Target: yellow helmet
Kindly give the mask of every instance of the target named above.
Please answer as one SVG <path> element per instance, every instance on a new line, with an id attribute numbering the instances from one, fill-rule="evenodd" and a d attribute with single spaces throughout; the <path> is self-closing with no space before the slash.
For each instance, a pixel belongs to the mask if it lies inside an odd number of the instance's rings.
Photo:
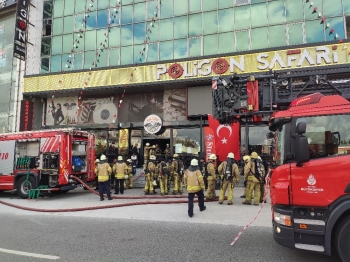
<path id="1" fill-rule="evenodd" d="M 179 155 L 175 153 L 173 156 L 174 158 L 179 157 Z"/>
<path id="2" fill-rule="evenodd" d="M 252 152 L 250 156 L 251 158 L 256 159 L 258 158 L 258 154 L 256 152 Z"/>
<path id="3" fill-rule="evenodd" d="M 242 157 L 244 158 L 243 159 L 245 162 L 250 161 L 250 156 L 246 155 Z"/>
<path id="4" fill-rule="evenodd" d="M 217 158 L 215 154 L 211 154 L 209 157 L 210 160 L 216 160 Z"/>

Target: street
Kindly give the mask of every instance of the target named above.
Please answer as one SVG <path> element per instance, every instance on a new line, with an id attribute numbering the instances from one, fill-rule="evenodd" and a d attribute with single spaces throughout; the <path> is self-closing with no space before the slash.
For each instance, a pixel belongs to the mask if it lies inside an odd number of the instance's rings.
<path id="1" fill-rule="evenodd" d="M 235 188 L 234 206 L 220 205 L 215 202 L 206 203 L 207 210 L 200 213 L 196 205 L 194 218 L 187 217 L 187 204 L 166 204 L 134 206 L 77 212 L 59 213 L 42 213 L 26 211 L 2 205 L 0 209 L 1 228 L 0 251 L 0 262 L 51 261 L 51 260 L 72 262 L 87 261 L 150 261 L 154 262 L 161 261 L 321 261 L 338 261 L 333 258 L 305 251 L 287 249 L 275 243 L 272 237 L 269 204 L 265 205 L 257 220 L 244 232 L 234 246 L 229 245 L 240 231 L 244 225 L 248 224 L 257 214 L 259 207 L 241 205 L 239 196 L 242 192 L 243 188 Z M 42 198 L 38 201 L 31 201 L 20 199 L 15 195 L 4 193 L 0 196 L 0 200 L 31 207 L 52 208 L 105 205 L 128 202 L 138 202 L 147 200 L 129 200 L 121 199 L 99 202 L 97 196 L 82 190 L 75 190 L 64 195 L 52 197 Z M 126 190 L 126 195 L 138 195 L 142 193 L 140 189 Z M 39 257 L 17 255 L 11 251 L 34 253 Z M 41 258 L 44 254 L 50 258 Z"/>

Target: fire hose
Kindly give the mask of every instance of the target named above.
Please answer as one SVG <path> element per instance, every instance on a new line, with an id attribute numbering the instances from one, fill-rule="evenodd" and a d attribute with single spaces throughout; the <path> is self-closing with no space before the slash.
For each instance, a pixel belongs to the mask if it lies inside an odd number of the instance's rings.
<path id="1" fill-rule="evenodd" d="M 188 200 L 183 200 L 151 201 L 146 201 L 126 203 L 119 204 L 115 204 L 100 206 L 95 206 L 75 208 L 53 209 L 48 209 L 34 208 L 22 206 L 10 203 L 0 200 L 0 204 L 1 204 L 15 208 L 24 210 L 28 211 L 41 212 L 55 212 L 53 213 L 62 212 L 72 212 L 92 210 L 122 207 L 139 205 L 162 204 L 171 204 L 188 203 Z M 183 196 L 178 196 L 113 196 L 114 199 L 151 199 L 172 198 L 187 198 L 187 196 Z M 91 188 L 83 181 L 79 178 L 75 176 L 71 175 L 71 178 L 79 182 L 87 189 L 94 194 L 99 195 L 96 191 Z M 198 200 L 193 201 L 198 203 Z"/>

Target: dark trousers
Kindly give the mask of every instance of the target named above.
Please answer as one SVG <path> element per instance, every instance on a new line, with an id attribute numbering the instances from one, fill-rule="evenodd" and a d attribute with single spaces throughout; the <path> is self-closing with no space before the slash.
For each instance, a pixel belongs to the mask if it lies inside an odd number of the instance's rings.
<path id="1" fill-rule="evenodd" d="M 115 179 L 115 194 L 118 194 L 120 190 L 121 195 L 122 194 L 124 193 L 124 179 Z"/>
<path id="2" fill-rule="evenodd" d="M 188 193 L 188 215 L 193 215 L 193 203 L 195 195 L 199 196 L 198 197 L 198 205 L 200 210 L 202 211 L 204 208 L 204 195 L 203 190 L 201 190 L 195 193 Z"/>
<path id="3" fill-rule="evenodd" d="M 110 185 L 113 186 L 115 181 L 115 178 L 112 174 L 110 177 Z"/>
<path id="4" fill-rule="evenodd" d="M 100 197 L 103 197 L 103 194 L 106 193 L 109 198 L 111 194 L 110 191 L 110 185 L 108 180 L 104 182 L 98 182 L 98 185 Z"/>

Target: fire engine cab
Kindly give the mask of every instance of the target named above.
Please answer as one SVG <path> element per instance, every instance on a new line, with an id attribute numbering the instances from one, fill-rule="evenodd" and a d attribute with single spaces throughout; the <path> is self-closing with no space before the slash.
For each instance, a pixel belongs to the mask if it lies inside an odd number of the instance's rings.
<path id="1" fill-rule="evenodd" d="M 94 168 L 95 162 L 95 136 L 86 132 L 73 129 L 58 129 L 56 130 L 46 130 L 11 133 L 6 133 L 0 134 L 0 191 L 17 190 L 17 194 L 22 198 L 28 198 L 28 190 L 38 188 L 42 191 L 61 192 L 66 192 L 81 186 L 77 181 L 70 178 L 70 174 L 78 177 L 88 184 L 94 184 L 95 180 Z"/>

